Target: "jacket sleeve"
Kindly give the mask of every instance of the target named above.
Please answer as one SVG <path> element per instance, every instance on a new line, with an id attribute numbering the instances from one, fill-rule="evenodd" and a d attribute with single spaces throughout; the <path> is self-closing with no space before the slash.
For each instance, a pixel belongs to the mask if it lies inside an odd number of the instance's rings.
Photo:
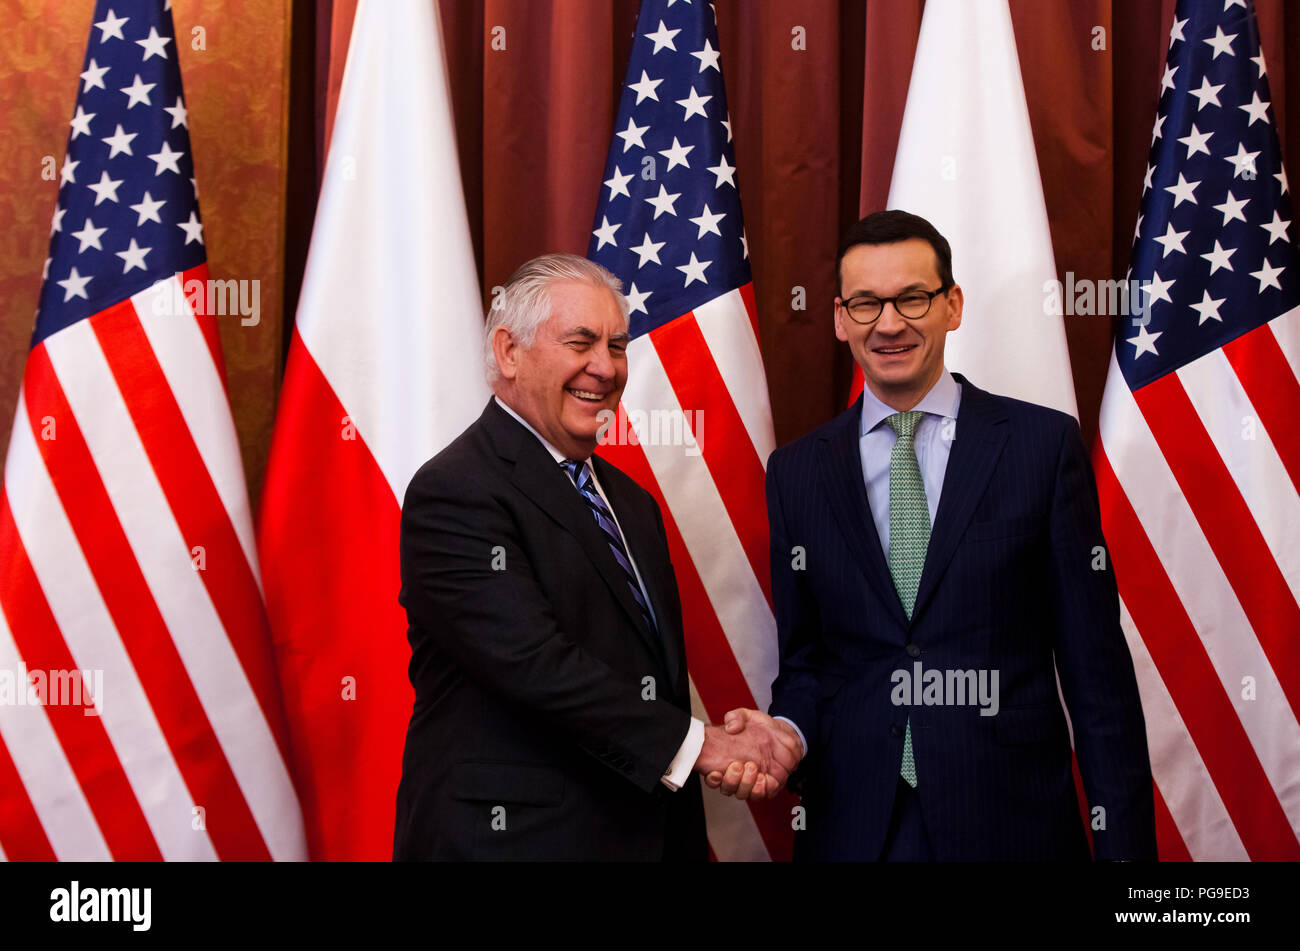
<path id="1" fill-rule="evenodd" d="M 476 683 L 565 735 L 591 755 L 647 792 L 654 790 L 687 734 L 691 715 L 666 701 L 642 699 L 642 683 L 612 669 L 559 626 L 520 541 L 518 524 L 507 510 L 481 483 L 428 468 L 417 474 L 407 491 L 401 517 L 401 601 L 413 629 L 430 638 Z"/>
<path id="2" fill-rule="evenodd" d="M 1051 511 L 1051 571 L 1056 609 L 1056 665 L 1071 720 L 1076 753 L 1089 805 L 1095 856 L 1099 859 L 1156 860 L 1153 790 L 1144 719 L 1132 661 L 1120 624 L 1116 582 L 1101 527 L 1096 485 L 1077 423 L 1066 421 L 1059 451 Z"/>

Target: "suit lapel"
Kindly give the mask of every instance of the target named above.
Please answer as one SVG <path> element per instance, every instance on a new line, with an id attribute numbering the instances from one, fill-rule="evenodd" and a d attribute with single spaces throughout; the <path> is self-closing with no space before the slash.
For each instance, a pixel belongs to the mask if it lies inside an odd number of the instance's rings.
<path id="1" fill-rule="evenodd" d="M 919 616 L 934 593 L 961 539 L 988 484 L 1009 434 L 1006 414 L 990 394 L 977 388 L 960 375 L 953 373 L 962 388 L 962 397 L 957 421 L 956 434 L 948 460 L 940 499 L 914 606 L 913 621 Z"/>
<path id="2" fill-rule="evenodd" d="M 862 398 L 843 414 L 826 434 L 821 469 L 821 479 L 838 527 L 881 603 L 885 605 L 903 629 L 907 627 L 907 619 L 893 582 L 870 509 L 861 462 L 859 434 Z"/>
<path id="3" fill-rule="evenodd" d="M 599 575 L 634 625 L 642 638 L 659 658 L 664 656 L 656 635 L 648 629 L 628 586 L 626 576 L 614 557 L 603 533 L 576 487 L 539 440 L 491 400 L 482 417 L 501 458 L 513 463 L 511 482 L 562 529 L 576 538 Z M 602 480 L 602 488 L 609 490 Z"/>

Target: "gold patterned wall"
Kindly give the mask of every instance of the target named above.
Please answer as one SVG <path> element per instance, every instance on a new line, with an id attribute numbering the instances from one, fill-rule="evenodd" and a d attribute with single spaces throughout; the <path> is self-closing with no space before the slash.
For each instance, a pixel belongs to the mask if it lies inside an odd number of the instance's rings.
<path id="1" fill-rule="evenodd" d="M 250 485 L 257 490 L 265 464 L 281 360 L 286 89 L 290 0 L 174 0 L 173 9 L 209 264 L 213 278 L 260 281 L 260 322 L 243 327 L 238 317 L 223 318 L 221 330 L 231 399 Z M 0 0 L 0 143 L 0 459 L 7 444 L 38 297 L 62 158 L 94 12 L 90 0 Z M 116 14 L 129 16 L 133 0 L 124 0 Z"/>

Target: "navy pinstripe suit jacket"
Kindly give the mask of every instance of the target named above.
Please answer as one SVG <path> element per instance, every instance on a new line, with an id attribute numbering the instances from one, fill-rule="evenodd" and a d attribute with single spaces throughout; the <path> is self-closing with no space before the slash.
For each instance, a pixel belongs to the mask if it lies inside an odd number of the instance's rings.
<path id="1" fill-rule="evenodd" d="M 795 859 L 875 860 L 882 853 L 897 786 L 905 723 L 910 716 L 921 809 L 939 860 L 1035 860 L 1087 858 L 1087 846 L 1072 775 L 1070 738 L 1053 671 L 1058 669 L 1092 819 L 1095 854 L 1102 859 L 1155 859 L 1152 783 L 1143 717 L 1131 658 L 1119 624 L 1117 591 L 1100 524 L 1095 484 L 1077 422 L 1059 411 L 986 393 L 954 373 L 963 390 L 956 430 L 912 618 L 905 617 L 871 516 L 859 454 L 860 403 L 827 424 L 772 454 L 767 471 L 773 590 L 780 645 L 780 666 L 770 710 L 799 724 L 810 750 L 791 782 L 806 807 L 806 829 L 796 834 Z M 948 671 L 997 674 L 997 713 L 981 716 L 981 705 L 953 691 L 973 682 Z M 899 670 L 926 682 L 935 670 L 953 690 L 929 695 L 944 702 L 902 705 Z"/>

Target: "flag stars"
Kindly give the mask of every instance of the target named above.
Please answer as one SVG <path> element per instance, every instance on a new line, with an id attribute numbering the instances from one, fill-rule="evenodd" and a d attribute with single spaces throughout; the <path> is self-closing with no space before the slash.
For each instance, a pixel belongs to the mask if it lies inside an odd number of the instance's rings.
<path id="1" fill-rule="evenodd" d="M 171 150 L 169 144 L 164 140 L 161 150 L 148 156 L 156 165 L 155 175 L 161 175 L 164 170 L 180 174 L 180 170 L 177 163 L 179 159 L 184 153 Z"/>
<path id="2" fill-rule="evenodd" d="M 1236 200 L 1230 190 L 1226 194 L 1226 198 L 1224 203 L 1212 207 L 1216 210 L 1222 212 L 1223 216 L 1222 226 L 1226 226 L 1231 220 L 1246 220 L 1242 210 L 1251 199 L 1247 198 Z"/>
<path id="3" fill-rule="evenodd" d="M 1250 276 L 1256 278 L 1259 283 L 1259 292 L 1262 293 L 1266 288 L 1270 287 L 1281 290 L 1280 283 L 1278 279 L 1281 273 L 1285 270 L 1284 266 L 1273 267 L 1265 258 L 1259 271 L 1250 272 Z"/>
<path id="4" fill-rule="evenodd" d="M 114 253 L 124 260 L 123 275 L 134 269 L 146 270 L 144 258 L 153 248 L 140 248 L 133 236 L 126 250 Z"/>
<path id="5" fill-rule="evenodd" d="M 708 171 L 714 174 L 716 178 L 715 188 L 720 188 L 724 183 L 730 185 L 734 188 L 736 187 L 734 176 L 736 168 L 728 163 L 725 155 L 720 157 L 719 165 L 708 167 Z"/>
<path id="6" fill-rule="evenodd" d="M 1214 49 L 1212 60 L 1216 60 L 1221 53 L 1226 53 L 1231 56 L 1235 55 L 1231 47 L 1231 41 L 1236 38 L 1237 34 L 1224 35 L 1221 27 L 1216 27 L 1216 36 L 1203 41 Z"/>
<path id="7" fill-rule="evenodd" d="M 1279 181 L 1281 188 L 1281 194 L 1284 195 L 1288 193 L 1289 189 L 1288 181 L 1285 168 L 1282 168 L 1279 172 L 1274 174 L 1274 177 Z"/>
<path id="8" fill-rule="evenodd" d="M 646 71 L 642 70 L 640 81 L 627 86 L 637 94 L 636 105 L 639 105 L 647 98 L 659 101 L 656 91 L 657 86 L 663 83 L 662 79 L 651 80 Z"/>
<path id="9" fill-rule="evenodd" d="M 1161 336 L 1163 332 L 1150 333 L 1145 325 L 1139 328 L 1138 336 L 1127 340 L 1137 349 L 1134 356 L 1135 360 L 1147 352 L 1158 357 L 1158 352 L 1155 346 L 1156 340 Z"/>
<path id="10" fill-rule="evenodd" d="M 1155 141 L 1162 137 L 1162 128 L 1167 116 L 1164 114 L 1158 114 L 1153 126 L 1152 143 L 1154 146 Z"/>
<path id="11" fill-rule="evenodd" d="M 79 74 L 84 83 L 82 91 L 84 93 L 93 88 L 106 89 L 103 79 L 104 75 L 109 71 L 109 67 L 98 67 L 94 58 L 92 57 L 86 71 Z"/>
<path id="12" fill-rule="evenodd" d="M 1266 75 L 1266 68 L 1265 61 L 1262 49 L 1256 57 L 1251 57 L 1251 61 L 1255 63 L 1258 69 L 1258 78 L 1261 78 Z"/>
<path id="13" fill-rule="evenodd" d="M 1191 308 L 1200 314 L 1198 326 L 1202 325 L 1208 320 L 1214 320 L 1222 322 L 1222 318 L 1219 312 L 1220 305 L 1225 302 L 1226 298 L 1220 299 L 1212 299 L 1208 290 L 1204 290 L 1202 301 L 1198 304 L 1192 304 Z"/>
<path id="14" fill-rule="evenodd" d="M 725 120 L 720 120 L 720 123 L 724 128 L 726 132 L 726 139 L 729 144 L 732 140 L 732 129 L 729 114 Z"/>
<path id="15" fill-rule="evenodd" d="M 645 305 L 645 301 L 655 292 L 651 291 L 639 291 L 636 286 L 636 282 L 632 282 L 628 292 L 625 296 L 628 304 L 629 314 L 639 312 L 648 315 L 648 311 Z"/>
<path id="16" fill-rule="evenodd" d="M 1148 309 L 1153 308 L 1156 301 L 1161 299 L 1172 304 L 1172 300 L 1169 294 L 1169 289 L 1176 283 L 1176 279 L 1163 280 L 1159 278 L 1158 272 L 1153 272 L 1151 280 L 1142 284 L 1141 291 L 1149 295 Z"/>
<path id="17" fill-rule="evenodd" d="M 631 248 L 639 257 L 638 269 L 651 262 L 662 265 L 658 251 L 663 248 L 666 242 L 652 242 L 648 233 L 644 235 L 642 244 Z"/>
<path id="18" fill-rule="evenodd" d="M 99 205 L 104 201 L 118 202 L 117 189 L 122 184 L 122 180 L 111 180 L 106 170 L 101 172 L 101 180 L 97 183 L 86 186 L 96 194 L 95 206 Z"/>
<path id="19" fill-rule="evenodd" d="M 197 240 L 200 245 L 204 245 L 204 240 L 202 235 L 203 227 L 197 218 L 196 212 L 191 210 L 188 222 L 181 222 L 177 223 L 177 227 L 181 228 L 186 234 L 185 245 Z"/>
<path id="20" fill-rule="evenodd" d="M 706 202 L 700 216 L 688 219 L 698 226 L 697 240 L 702 239 L 706 234 L 711 233 L 722 237 L 717 225 L 727 215 L 724 213 L 712 213 Z"/>
<path id="21" fill-rule="evenodd" d="M 182 97 L 178 95 L 174 106 L 167 107 L 163 107 L 164 111 L 171 115 L 172 119 L 171 128 L 183 127 L 188 128 L 187 117 L 187 110 L 184 105 Z"/>
<path id="22" fill-rule="evenodd" d="M 1256 173 L 1255 159 L 1260 153 L 1259 151 L 1249 152 L 1245 150 L 1244 143 L 1239 143 L 1237 155 L 1223 157 L 1225 160 L 1234 166 L 1233 179 L 1246 175 L 1252 179 Z"/>
<path id="23" fill-rule="evenodd" d="M 614 233 L 622 226 L 619 224 L 611 224 L 608 220 L 607 216 L 602 216 L 602 225 L 591 233 L 597 238 L 598 242 L 596 250 L 599 251 L 607 244 L 617 247 L 617 243 L 614 237 Z"/>
<path id="24" fill-rule="evenodd" d="M 65 159 L 60 171 L 60 187 L 64 184 L 75 184 L 75 171 L 80 162 L 76 161 L 65 155 Z"/>
<path id="25" fill-rule="evenodd" d="M 123 40 L 122 26 L 130 19 L 126 17 L 116 18 L 113 10 L 109 9 L 104 20 L 92 25 L 101 30 L 100 44 L 111 38 Z"/>
<path id="26" fill-rule="evenodd" d="M 1152 177 L 1156 167 L 1155 165 L 1147 165 L 1144 176 L 1143 193 L 1144 194 L 1153 187 Z"/>
<path id="27" fill-rule="evenodd" d="M 680 193 L 667 193 L 665 186 L 661 184 L 658 196 L 644 199 L 655 208 L 653 219 L 657 220 L 661 214 L 667 213 L 676 216 L 675 201 L 680 197 Z"/>
<path id="28" fill-rule="evenodd" d="M 1236 249 L 1223 249 L 1217 239 L 1212 251 L 1200 256 L 1211 263 L 1210 272 L 1211 277 L 1218 269 L 1225 269 L 1231 272 L 1232 270 L 1229 260 Z"/>
<path id="29" fill-rule="evenodd" d="M 704 275 L 705 269 L 714 262 L 710 261 L 699 261 L 693 251 L 689 262 L 685 265 L 677 266 L 677 270 L 682 271 L 685 276 L 684 288 L 689 286 L 696 281 L 707 284 L 707 280 Z"/>
<path id="30" fill-rule="evenodd" d="M 68 278 L 64 280 L 56 281 L 57 285 L 64 288 L 65 295 L 62 303 L 67 303 L 74 298 L 88 299 L 85 286 L 93 279 L 90 275 L 84 276 L 80 275 L 74 266 L 70 271 Z"/>
<path id="31" fill-rule="evenodd" d="M 1272 223 L 1261 223 L 1260 227 L 1267 231 L 1270 235 L 1269 242 L 1270 247 L 1274 241 L 1280 240 L 1284 242 L 1288 242 L 1287 228 L 1291 222 L 1290 220 L 1282 220 L 1277 210 L 1274 209 Z"/>
<path id="32" fill-rule="evenodd" d="M 52 217 L 51 224 L 51 234 L 62 231 L 62 221 L 67 212 L 66 208 L 57 207 Z"/>
<path id="33" fill-rule="evenodd" d="M 166 200 L 152 200 L 150 193 L 146 190 L 139 204 L 127 206 L 138 213 L 137 228 L 148 220 L 161 224 L 161 220 L 157 211 L 166 204 Z"/>
<path id="34" fill-rule="evenodd" d="M 1175 18 L 1170 31 L 1170 35 L 1169 48 L 1171 48 L 1175 42 L 1184 41 L 1183 28 L 1187 23 L 1189 19 L 1184 19 L 1180 20 Z"/>
<path id="35" fill-rule="evenodd" d="M 631 197 L 627 187 L 628 183 L 632 180 L 633 176 L 630 174 L 623 174 L 617 165 L 612 178 L 602 183 L 611 190 L 607 199 L 612 200 L 620 194 L 627 197 Z"/>
<path id="36" fill-rule="evenodd" d="M 1194 90 L 1189 90 L 1189 94 L 1198 98 L 1198 112 L 1208 105 L 1221 106 L 1218 97 L 1218 92 L 1224 88 L 1224 84 L 1211 85 L 1207 77 L 1203 77 L 1201 88 Z"/>
<path id="37" fill-rule="evenodd" d="M 97 115 L 93 113 L 86 113 L 79 103 L 76 108 L 76 113 L 70 123 L 71 133 L 71 140 L 75 140 L 79 135 L 85 134 L 90 135 L 90 121 Z"/>
<path id="38" fill-rule="evenodd" d="M 1184 201 L 1190 201 L 1195 205 L 1194 190 L 1201 182 L 1187 182 L 1180 172 L 1177 185 L 1167 186 L 1163 189 L 1175 196 L 1175 201 L 1174 208 L 1176 208 Z"/>
<path id="39" fill-rule="evenodd" d="M 670 171 L 679 165 L 688 169 L 691 168 L 687 159 L 688 153 L 694 150 L 694 146 L 684 146 L 679 143 L 678 138 L 674 136 L 671 148 L 664 150 L 659 150 L 659 153 L 668 159 L 669 163 L 666 171 Z"/>
<path id="40" fill-rule="evenodd" d="M 79 254 L 90 248 L 103 251 L 100 238 L 108 229 L 104 227 L 96 227 L 88 216 L 81 231 L 71 233 L 71 235 L 79 240 L 80 246 L 78 250 Z"/>
<path id="41" fill-rule="evenodd" d="M 720 69 L 719 62 L 720 52 L 712 48 L 710 40 L 706 38 L 703 50 L 692 52 L 690 55 L 698 59 L 700 63 L 699 69 L 699 73 L 703 73 L 706 69 L 711 68 L 720 73 Z"/>
<path id="42" fill-rule="evenodd" d="M 660 19 L 657 32 L 645 34 L 645 38 L 652 40 L 654 44 L 653 56 L 665 48 L 675 52 L 676 48 L 673 41 L 675 36 L 680 33 L 681 29 L 668 30 L 664 22 Z"/>
<path id="43" fill-rule="evenodd" d="M 1173 252 L 1186 253 L 1183 244 L 1183 240 L 1190 232 L 1176 232 L 1171 223 L 1167 225 L 1166 235 L 1154 237 L 1154 240 L 1162 245 L 1163 249 L 1162 259 Z"/>
<path id="44" fill-rule="evenodd" d="M 143 48 L 143 62 L 147 62 L 152 56 L 156 55 L 165 60 L 167 59 L 166 44 L 172 42 L 172 38 L 160 36 L 152 25 L 148 36 L 144 39 L 135 42 Z"/>
<path id="45" fill-rule="evenodd" d="M 616 136 L 623 139 L 624 143 L 623 153 L 625 153 L 634 145 L 644 149 L 645 145 L 643 139 L 643 135 L 651 127 L 647 124 L 646 126 L 637 126 L 632 118 L 629 116 L 627 129 L 621 132 L 617 132 Z"/>
<path id="46" fill-rule="evenodd" d="M 136 74 L 132 85 L 121 89 L 122 93 L 128 96 L 127 110 L 131 109 L 137 104 L 152 105 L 148 94 L 157 84 L 143 84 L 140 74 Z"/>
<path id="47" fill-rule="evenodd" d="M 1248 113 L 1249 117 L 1248 128 L 1256 121 L 1262 121 L 1267 123 L 1267 110 L 1270 103 L 1267 101 L 1261 101 L 1256 90 L 1253 94 L 1251 103 L 1238 106 L 1238 108 Z"/>
<path id="48" fill-rule="evenodd" d="M 116 124 L 115 133 L 111 136 L 102 138 L 102 141 L 110 146 L 109 159 L 111 159 L 119 154 L 133 155 L 130 143 L 139 134 L 135 133 L 125 133 L 121 124 Z"/>
<path id="49" fill-rule="evenodd" d="M 687 120 L 693 115 L 698 115 L 707 119 L 707 114 L 704 108 L 705 104 L 711 100 L 713 96 L 700 96 L 692 85 L 688 98 L 676 100 L 676 103 L 684 108 L 683 122 Z"/>
<path id="50" fill-rule="evenodd" d="M 1166 66 L 1161 82 L 1161 95 L 1165 89 L 1175 90 L 1174 76 L 1180 67 L 1175 66 L 1173 67 Z"/>
<path id="51" fill-rule="evenodd" d="M 1198 153 L 1211 154 L 1206 144 L 1213 132 L 1202 133 L 1198 131 L 1197 126 L 1193 124 L 1189 135 L 1178 139 L 1177 141 L 1187 146 L 1187 158 Z"/>

